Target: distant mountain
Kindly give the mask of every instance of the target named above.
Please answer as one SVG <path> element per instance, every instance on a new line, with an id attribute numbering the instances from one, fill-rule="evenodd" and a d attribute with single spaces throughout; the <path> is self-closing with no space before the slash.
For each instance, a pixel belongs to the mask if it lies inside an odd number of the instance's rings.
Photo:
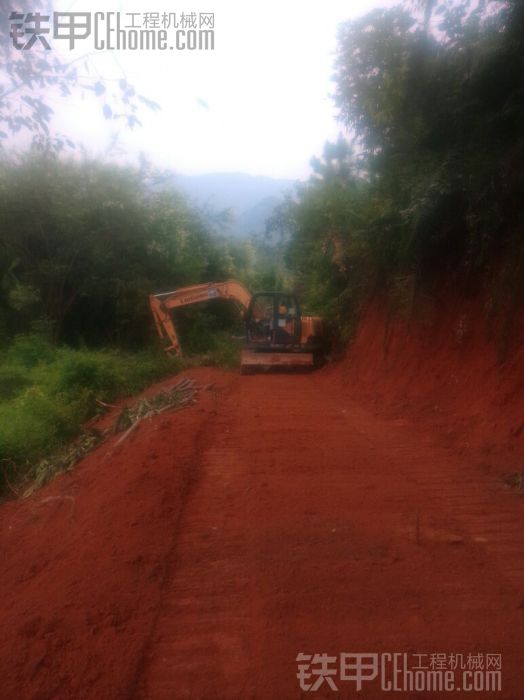
<path id="1" fill-rule="evenodd" d="M 241 237 L 265 232 L 265 222 L 273 211 L 274 207 L 282 201 L 284 193 L 292 188 L 296 181 L 288 179 L 281 179 L 237 173 L 216 173 L 192 176 L 173 174 L 171 183 L 200 207 L 208 207 L 216 211 L 231 209 L 234 219 L 229 232 L 233 235 Z"/>

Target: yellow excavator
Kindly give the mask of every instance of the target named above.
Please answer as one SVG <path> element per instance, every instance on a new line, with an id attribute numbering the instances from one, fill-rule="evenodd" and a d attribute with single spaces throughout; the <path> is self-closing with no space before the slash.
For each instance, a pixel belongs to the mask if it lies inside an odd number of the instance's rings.
<path id="1" fill-rule="evenodd" d="M 320 317 L 309 315 L 301 315 L 299 304 L 295 295 L 283 292 L 258 292 L 253 294 L 238 280 L 228 280 L 224 282 L 199 284 L 178 289 L 171 292 L 150 295 L 149 300 L 157 331 L 165 343 L 166 352 L 178 355 L 182 353 L 172 314 L 173 309 L 216 299 L 228 299 L 233 301 L 243 314 L 245 329 L 244 347 L 241 357 L 241 372 L 245 374 L 256 371 L 276 368 L 305 369 L 313 367 L 322 345 L 323 323 Z"/>

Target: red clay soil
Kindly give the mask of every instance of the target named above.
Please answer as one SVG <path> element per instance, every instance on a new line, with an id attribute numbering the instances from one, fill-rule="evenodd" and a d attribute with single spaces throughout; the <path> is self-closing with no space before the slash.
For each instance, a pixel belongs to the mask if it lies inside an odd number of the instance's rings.
<path id="1" fill-rule="evenodd" d="M 356 339 L 342 364 L 330 369 L 335 384 L 347 387 L 352 396 L 372 403 L 382 412 L 414 416 L 417 420 L 426 419 L 432 430 L 439 432 L 445 443 L 459 447 L 476 447 L 484 454 L 486 461 L 499 462 L 504 470 L 513 465 L 515 469 L 524 468 L 522 457 L 524 450 L 524 314 L 515 320 L 507 341 L 507 349 L 502 356 L 501 343 L 504 333 L 500 323 L 487 324 L 486 304 L 475 298 L 470 300 L 442 299 L 440 303 L 418 311 L 422 318 L 408 323 L 398 318 L 388 324 L 384 323 L 387 313 L 383 305 L 375 304 L 368 308 L 360 325 Z"/>
<path id="2" fill-rule="evenodd" d="M 28 499 L 0 507 L 1 572 L 0 577 L 0 698 L 124 700 L 342 698 L 463 698 L 521 700 L 524 696 L 524 497 L 501 482 L 502 456 L 522 457 L 519 420 L 507 407 L 520 406 L 486 383 L 483 400 L 479 384 L 488 373 L 488 359 L 478 360 L 476 385 L 469 374 L 470 400 L 462 399 L 459 389 L 446 404 L 437 379 L 427 377 L 427 393 L 411 391 L 411 383 L 400 375 L 378 391 L 372 373 L 384 376 L 378 330 L 370 320 L 345 362 L 312 375 L 241 376 L 208 368 L 186 373 L 207 386 L 194 406 L 175 413 L 166 412 L 141 425 L 118 449 L 106 442 L 77 467 Z M 469 653 L 484 661 L 502 656 L 502 691 L 466 692 L 459 663 L 454 692 L 382 691 L 379 677 L 365 682 L 357 695 L 354 681 L 340 679 L 341 653 L 406 653 L 408 665 L 431 666 L 440 654 L 462 654 L 466 671 L 472 668 Z M 333 655 L 335 692 L 325 680 L 315 693 L 305 689 L 321 676 L 306 677 L 300 689 L 296 657 L 300 653 Z M 484 409 L 493 432 L 491 454 L 480 439 Z M 453 440 L 443 439 L 455 409 L 459 426 Z M 444 373 L 446 351 L 435 343 L 435 360 Z M 446 413 L 430 411 L 431 390 Z M 413 365 L 400 352 L 405 374 Z M 365 350 L 375 366 L 367 371 Z M 420 364 L 419 381 L 430 365 Z"/>

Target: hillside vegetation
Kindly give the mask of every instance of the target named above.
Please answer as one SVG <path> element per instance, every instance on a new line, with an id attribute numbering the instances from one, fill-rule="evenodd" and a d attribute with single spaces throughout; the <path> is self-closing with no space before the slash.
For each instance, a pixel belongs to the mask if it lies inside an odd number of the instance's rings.
<path id="1" fill-rule="evenodd" d="M 298 286 L 317 309 L 325 309 L 345 337 L 351 337 L 363 303 L 377 291 L 388 296 L 393 312 L 411 313 L 421 296 L 438 294 L 444 285 L 461 295 L 487 288 L 491 311 L 504 317 L 507 332 L 522 301 L 524 273 L 524 236 L 521 202 L 524 185 L 524 5 L 517 0 L 497 1 L 456 0 L 419 2 L 405 2 L 394 9 L 378 10 L 340 27 L 335 70 L 335 100 L 341 120 L 353 137 L 326 144 L 323 156 L 312 160 L 314 175 L 280 210 L 276 219 L 286 227 L 291 237 L 287 260 L 296 274 Z"/>

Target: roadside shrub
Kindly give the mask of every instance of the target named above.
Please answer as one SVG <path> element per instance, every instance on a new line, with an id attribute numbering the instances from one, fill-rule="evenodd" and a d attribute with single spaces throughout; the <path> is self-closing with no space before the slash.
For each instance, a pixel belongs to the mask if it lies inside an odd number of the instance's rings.
<path id="1" fill-rule="evenodd" d="M 40 362 L 51 362 L 54 358 L 54 351 L 52 345 L 44 338 L 40 335 L 36 334 L 22 335 L 15 337 L 7 352 L 7 360 L 14 364 L 19 364 L 27 368 L 31 368 L 35 366 Z"/>
<path id="2" fill-rule="evenodd" d="M 101 351 L 75 350 L 65 347 L 55 348 L 34 336 L 18 337 L 7 351 L 7 360 L 0 368 L 0 460 L 6 460 L 6 464 L 12 462 L 22 467 L 21 472 L 29 470 L 32 462 L 50 453 L 79 432 L 84 422 L 95 414 L 100 407 L 96 400 L 111 401 L 121 396 L 137 393 L 153 382 L 181 370 L 181 361 L 166 357 L 162 351 L 124 353 L 112 350 Z"/>
<path id="3" fill-rule="evenodd" d="M 233 337 L 227 332 L 217 333 L 217 335 L 212 347 L 205 356 L 205 363 L 215 366 L 227 369 L 234 369 L 240 366 L 241 341 Z"/>
<path id="4" fill-rule="evenodd" d="M 7 364 L 0 367 L 0 400 L 10 399 L 13 398 L 29 385 L 30 380 L 26 372 L 24 372 L 19 366 Z"/>
<path id="5" fill-rule="evenodd" d="M 81 389 L 88 389 L 93 392 L 108 397 L 114 395 L 121 385 L 125 383 L 122 368 L 118 363 L 118 359 L 110 354 L 96 353 L 91 353 L 87 351 L 68 351 L 59 360 L 59 370 L 57 388 L 59 392 L 73 393 Z"/>

